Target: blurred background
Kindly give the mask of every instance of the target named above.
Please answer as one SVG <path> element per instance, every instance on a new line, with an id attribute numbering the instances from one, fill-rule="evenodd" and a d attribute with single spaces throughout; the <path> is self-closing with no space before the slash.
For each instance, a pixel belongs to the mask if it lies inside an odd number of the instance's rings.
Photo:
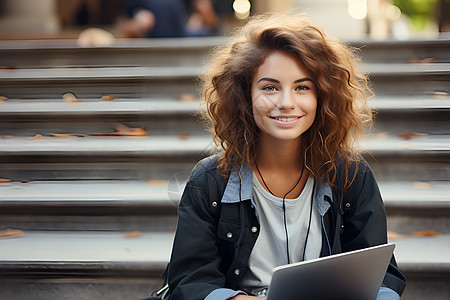
<path id="1" fill-rule="evenodd" d="M 74 38 L 86 27 L 98 26 L 113 33 L 117 37 L 197 36 L 228 34 L 236 25 L 242 25 L 250 16 L 266 12 L 298 10 L 305 11 L 332 36 L 345 39 L 358 39 L 368 35 L 375 39 L 384 39 L 388 38 L 405 39 L 417 37 L 436 37 L 439 33 L 450 31 L 450 5 L 448 0 L 282 0 L 278 1 L 262 0 L 177 0 L 159 1 L 152 0 L 0 0 L 0 39 L 59 38 Z M 151 23 L 152 16 L 137 12 L 142 9 L 157 15 L 156 28 Z M 177 26 L 181 27 L 176 31 Z"/>
<path id="2" fill-rule="evenodd" d="M 177 217 L 177 207 L 186 181 L 196 163 L 214 150 L 207 122 L 199 117 L 202 97 L 198 84 L 211 50 L 227 42 L 227 36 L 251 17 L 267 12 L 306 12 L 330 35 L 347 41 L 361 57 L 360 67 L 368 74 L 375 94 L 369 101 L 376 121 L 357 146 L 371 167 L 379 184 L 388 216 L 389 240 L 396 244 L 395 254 L 400 268 L 409 281 L 402 300 L 450 300 L 450 134 L 450 0 L 130 0 L 0 0 L 0 300 L 95 299 L 136 299 L 148 296 L 162 285 L 161 275 L 169 259 Z"/>

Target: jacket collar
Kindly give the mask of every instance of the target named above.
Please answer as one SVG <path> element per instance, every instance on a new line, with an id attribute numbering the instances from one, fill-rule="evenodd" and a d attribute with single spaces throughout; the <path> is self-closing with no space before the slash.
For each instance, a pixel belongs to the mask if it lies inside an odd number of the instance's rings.
<path id="1" fill-rule="evenodd" d="M 232 168 L 221 202 L 224 203 L 238 203 L 242 201 L 250 200 L 254 204 L 253 195 L 253 172 L 247 164 L 244 164 L 240 171 Z M 323 217 L 330 207 L 334 200 L 333 199 L 332 190 L 326 179 L 321 179 L 319 183 L 316 186 L 315 195 L 316 193 L 315 203 L 319 214 Z"/>

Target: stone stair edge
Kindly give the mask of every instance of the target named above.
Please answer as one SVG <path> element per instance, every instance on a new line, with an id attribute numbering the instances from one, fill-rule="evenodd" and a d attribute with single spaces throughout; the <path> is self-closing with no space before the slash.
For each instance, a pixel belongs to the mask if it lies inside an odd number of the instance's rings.
<path id="1" fill-rule="evenodd" d="M 8 254 L 0 254 L 0 270 L 13 270 L 25 273 L 29 272 L 35 267 L 43 272 L 51 272 L 55 270 L 69 270 L 73 269 L 96 270 L 120 268 L 136 269 L 150 271 L 156 267 L 160 272 L 165 266 L 169 259 L 173 236 L 173 233 L 160 233 L 156 236 L 165 236 L 163 242 L 153 234 L 148 232 L 142 233 L 142 237 L 126 240 L 126 232 L 103 233 L 99 232 L 39 232 L 25 231 L 23 237 L 9 239 L 0 239 L 0 249 L 6 249 L 23 246 L 29 243 L 35 244 L 35 248 L 21 249 L 18 253 Z M 395 254 L 400 269 L 409 274 L 414 273 L 443 274 L 450 275 L 450 258 L 447 253 L 450 235 L 441 235 L 434 237 L 413 237 L 390 241 L 396 244 Z M 64 241 L 74 246 L 83 241 L 83 245 L 90 250 L 80 254 L 76 248 L 69 248 L 76 254 L 70 253 L 61 254 L 59 248 L 52 248 L 53 245 L 64 243 Z M 109 252 L 114 252 L 115 258 L 110 259 L 106 258 L 112 254 L 107 251 L 103 253 L 112 241 L 118 244 Z M 427 243 L 432 240 L 432 249 L 425 245 L 418 248 L 411 246 Z M 75 236 L 79 240 L 71 241 L 71 236 Z M 27 257 L 26 256 L 29 251 L 34 252 Z M 95 253 L 94 249 L 98 249 L 99 253 Z M 68 255 L 71 259 L 65 259 Z M 105 238 L 108 239 L 105 245 Z M 28 242 L 27 237 L 31 237 Z M 97 244 L 97 248 L 92 245 Z M 34 235 L 38 235 L 37 239 Z"/>
<path id="2" fill-rule="evenodd" d="M 0 103 L 0 115 L 29 115 L 33 114 L 40 115 L 70 115 L 111 114 L 144 114 L 155 115 L 162 114 L 166 115 L 187 114 L 193 114 L 200 113 L 200 109 L 204 110 L 201 105 L 202 101 L 198 100 L 183 101 L 179 99 L 173 98 L 162 99 L 162 98 L 153 99 L 149 98 L 135 99 L 123 99 L 119 98 L 111 101 L 103 101 L 100 99 L 83 99 L 75 103 L 65 103 L 62 99 L 13 99 Z M 369 105 L 378 112 L 393 111 L 413 111 L 446 110 L 450 109 L 450 98 L 446 97 L 441 99 L 436 98 L 437 96 L 430 95 L 429 97 L 380 97 L 369 100 Z"/>
<path id="3" fill-rule="evenodd" d="M 0 79 L 9 82 L 19 80 L 78 80 L 90 78 L 113 79 L 121 78 L 122 80 L 131 78 L 136 79 L 151 79 L 166 78 L 170 79 L 184 77 L 197 77 L 203 74 L 203 66 L 169 66 L 163 67 L 159 66 L 145 67 L 138 66 L 132 67 L 123 67 L 78 68 L 60 68 L 36 69 L 24 69 L 0 70 Z M 391 76 L 408 75 L 412 76 L 431 75 L 450 75 L 450 63 L 421 64 L 383 63 L 367 63 L 362 65 L 362 70 L 370 74 L 368 76 Z"/>
<path id="4" fill-rule="evenodd" d="M 3 138 L 0 147 L 0 156 L 17 155 L 21 156 L 38 155 L 53 155 L 57 156 L 78 155 L 90 155 L 101 154 L 105 156 L 112 155 L 161 155 L 165 156 L 178 155 L 197 155 L 201 153 L 209 153 L 215 148 L 212 141 L 205 131 L 205 135 L 167 136 L 143 136 L 133 137 L 127 136 L 121 137 L 93 136 L 58 138 L 50 136 L 30 137 L 13 137 Z M 426 137 L 407 140 L 396 136 L 383 136 L 379 138 L 364 138 L 357 149 L 364 155 L 368 153 L 375 156 L 380 155 L 386 155 L 401 154 L 405 156 L 410 155 L 450 155 L 450 140 L 448 135 L 431 135 Z"/>
<path id="5" fill-rule="evenodd" d="M 152 39 L 135 39 L 117 38 L 112 45 L 104 47 L 79 47 L 76 42 L 76 39 L 60 39 L 56 40 L 52 39 L 45 40 L 0 40 L 0 49 L 9 50 L 14 50 L 21 49 L 30 50 L 34 48 L 39 49 L 56 49 L 60 48 L 65 49 L 85 49 L 112 48 L 143 48 L 149 48 L 194 47 L 210 47 L 223 44 L 230 38 L 226 36 L 216 36 L 218 37 L 186 38 L 168 38 L 160 39 L 156 38 Z M 427 38 L 416 38 L 405 40 L 388 39 L 383 41 L 373 40 L 369 38 L 354 40 L 351 39 L 344 41 L 356 47 L 364 47 L 375 46 L 388 47 L 401 46 L 446 45 L 450 43 L 450 36 L 444 34 L 439 37 L 433 39 Z"/>

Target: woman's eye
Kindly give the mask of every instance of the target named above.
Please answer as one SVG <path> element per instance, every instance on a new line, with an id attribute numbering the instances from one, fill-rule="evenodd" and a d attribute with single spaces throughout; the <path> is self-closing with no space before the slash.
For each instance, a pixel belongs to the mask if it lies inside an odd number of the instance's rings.
<path id="1" fill-rule="evenodd" d="M 308 90 L 311 89 L 307 86 L 299 86 L 295 89 L 302 91 Z"/>
<path id="2" fill-rule="evenodd" d="M 273 86 L 267 86 L 263 87 L 264 92 L 265 91 L 272 92 L 276 90 L 277 89 Z"/>

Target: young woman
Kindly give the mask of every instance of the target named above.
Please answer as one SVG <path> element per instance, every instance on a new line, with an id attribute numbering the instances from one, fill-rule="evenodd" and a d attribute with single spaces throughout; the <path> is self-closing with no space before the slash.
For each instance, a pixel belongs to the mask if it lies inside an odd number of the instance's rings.
<path id="1" fill-rule="evenodd" d="M 386 214 L 376 182 L 368 164 L 353 150 L 353 145 L 371 119 L 365 95 L 369 90 L 365 76 L 359 71 L 352 50 L 342 43 L 327 36 L 303 15 L 287 16 L 260 16 L 250 22 L 237 33 L 233 42 L 217 50 L 204 78 L 205 104 L 213 126 L 212 137 L 223 151 L 198 163 L 187 184 L 179 206 L 179 219 L 168 273 L 169 299 L 241 300 L 265 296 L 274 267 L 281 265 L 387 243 Z M 397 268 L 393 256 L 377 299 L 399 299 L 405 285 L 405 279 Z"/>

